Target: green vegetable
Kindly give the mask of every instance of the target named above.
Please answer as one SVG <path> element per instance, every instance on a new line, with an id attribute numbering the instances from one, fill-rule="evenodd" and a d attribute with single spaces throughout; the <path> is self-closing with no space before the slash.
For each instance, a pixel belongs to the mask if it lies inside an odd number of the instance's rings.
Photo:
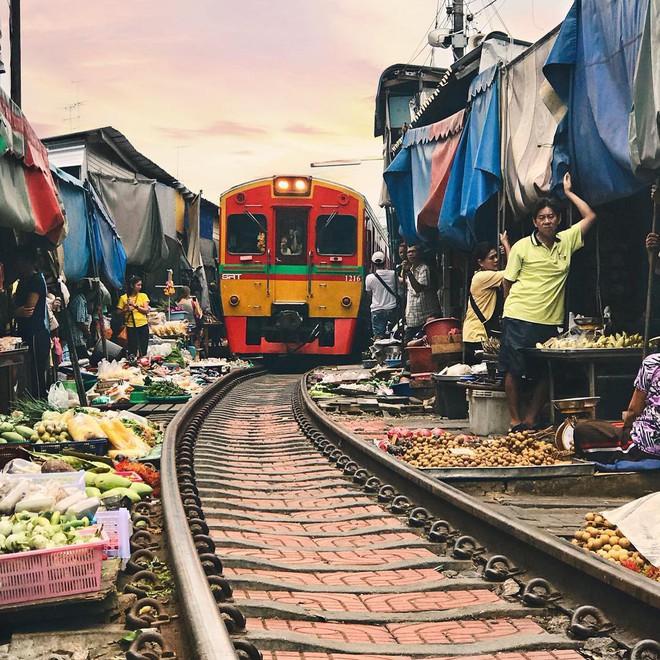
<path id="1" fill-rule="evenodd" d="M 127 487 L 119 487 L 103 492 L 101 495 L 101 500 L 103 500 L 117 496 L 124 497 L 128 497 L 134 503 L 140 501 L 141 499 L 140 495 L 133 490 Z"/>
<path id="2" fill-rule="evenodd" d="M 129 489 L 135 492 L 142 498 L 152 494 L 153 490 L 151 486 L 143 482 L 134 482 L 130 485 Z"/>
<path id="3" fill-rule="evenodd" d="M 93 486 L 89 486 L 85 488 L 85 490 L 87 497 L 100 497 L 101 495 L 101 490 Z"/>
<path id="4" fill-rule="evenodd" d="M 22 436 L 29 440 L 34 433 L 34 429 L 30 427 L 21 425 L 17 425 L 14 427 L 14 431 Z"/>
<path id="5" fill-rule="evenodd" d="M 13 431 L 14 427 L 14 425 L 9 422 L 4 422 L 0 423 L 0 433 Z"/>
<path id="6" fill-rule="evenodd" d="M 150 384 L 145 390 L 145 395 L 153 397 L 164 397 L 183 396 L 187 396 L 188 392 L 174 383 L 167 381 L 161 381 Z"/>
<path id="7" fill-rule="evenodd" d="M 25 437 L 19 433 L 13 432 L 2 432 L 0 436 L 4 439 L 9 443 L 23 443 L 27 441 Z"/>
<path id="8" fill-rule="evenodd" d="M 47 400 L 37 399 L 28 394 L 17 399 L 13 404 L 14 414 L 19 413 L 25 422 L 33 424 L 42 420 L 42 417 L 45 412 L 54 412 L 61 413 L 62 411 L 48 403 Z"/>
<path id="9" fill-rule="evenodd" d="M 107 474 L 101 474 L 95 475 L 94 483 L 88 485 L 92 485 L 105 492 L 112 489 L 121 488 L 129 488 L 131 484 L 130 480 L 119 475 L 106 473 Z"/>

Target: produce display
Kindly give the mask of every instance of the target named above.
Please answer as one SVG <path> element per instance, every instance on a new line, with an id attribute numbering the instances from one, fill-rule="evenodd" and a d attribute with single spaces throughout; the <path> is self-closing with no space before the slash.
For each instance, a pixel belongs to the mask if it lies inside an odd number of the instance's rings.
<path id="1" fill-rule="evenodd" d="M 582 548 L 586 551 L 595 553 L 604 559 L 619 564 L 628 569 L 660 582 L 660 569 L 649 563 L 635 548 L 630 541 L 615 525 L 611 523 L 600 514 L 594 512 L 585 514 L 585 520 L 581 529 L 575 532 L 572 543 Z"/>
<path id="2" fill-rule="evenodd" d="M 28 511 L 21 511 L 11 516 L 0 516 L 0 554 L 5 554 L 46 549 L 84 544 L 97 539 L 98 535 L 81 535 L 80 530 L 89 526 L 89 520 L 86 516 L 81 520 L 72 515 L 62 514 L 57 511 L 48 511 L 39 513 Z"/>
<path id="3" fill-rule="evenodd" d="M 543 343 L 537 343 L 535 348 L 540 348 L 556 350 L 591 349 L 618 348 L 643 348 L 643 337 L 639 334 L 628 335 L 626 332 L 608 336 L 602 335 L 597 335 L 591 332 L 584 333 L 566 333 L 561 336 L 552 338 Z"/>
<path id="4" fill-rule="evenodd" d="M 187 396 L 188 392 L 178 385 L 170 381 L 157 381 L 147 386 L 145 390 L 145 394 L 150 397 L 174 397 Z"/>
<path id="5" fill-rule="evenodd" d="M 150 332 L 159 337 L 176 337 L 186 335 L 188 330 L 187 323 L 186 321 L 171 321 L 156 325 L 150 327 Z"/>
<path id="6" fill-rule="evenodd" d="M 511 433 L 504 437 L 483 439 L 463 434 L 455 435 L 439 428 L 412 430 L 401 427 L 390 430 L 386 440 L 377 442 L 380 448 L 417 468 L 486 467 L 516 467 L 540 465 L 552 465 L 565 461 L 564 457 L 554 445 L 544 439 L 551 436 L 550 431 Z"/>

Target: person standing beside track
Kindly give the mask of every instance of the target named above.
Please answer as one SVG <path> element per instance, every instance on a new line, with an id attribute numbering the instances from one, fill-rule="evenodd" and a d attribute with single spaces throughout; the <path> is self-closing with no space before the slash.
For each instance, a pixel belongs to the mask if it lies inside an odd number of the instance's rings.
<path id="1" fill-rule="evenodd" d="M 396 279 L 395 272 L 384 268 L 385 260 L 385 254 L 381 251 L 375 251 L 372 256 L 372 262 L 374 266 L 374 271 L 366 276 L 365 283 L 365 289 L 372 296 L 370 305 L 372 332 L 374 340 L 384 338 L 388 321 L 392 324 L 396 322 L 397 310 Z"/>
<path id="2" fill-rule="evenodd" d="M 407 248 L 407 258 L 402 264 L 403 281 L 406 287 L 407 298 L 405 316 L 406 327 L 404 337 L 404 346 L 420 332 L 428 318 L 441 316 L 441 311 L 430 268 L 423 262 L 419 246 L 414 245 Z"/>
<path id="3" fill-rule="evenodd" d="M 502 336 L 498 370 L 505 374 L 505 392 L 511 419 L 511 431 L 518 431 L 534 428 L 538 414 L 548 399 L 548 376 L 527 364 L 522 350 L 544 342 L 557 334 L 557 327 L 564 323 L 564 308 L 565 288 L 573 253 L 584 246 L 584 238 L 596 219 L 596 215 L 589 205 L 572 191 L 571 174 L 566 173 L 563 180 L 564 194 L 575 205 L 582 219 L 568 229 L 557 233 L 560 220 L 560 204 L 555 200 L 544 198 L 537 203 L 533 217 L 534 231 L 531 236 L 521 239 L 511 248 L 503 282 L 505 301 L 502 325 Z M 532 396 L 525 415 L 521 416 L 520 403 L 522 376 L 534 377 L 535 383 Z"/>

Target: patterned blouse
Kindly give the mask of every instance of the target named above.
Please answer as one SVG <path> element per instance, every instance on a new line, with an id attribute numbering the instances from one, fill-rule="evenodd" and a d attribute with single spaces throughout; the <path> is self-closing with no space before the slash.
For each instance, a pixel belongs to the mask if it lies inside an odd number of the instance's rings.
<path id="1" fill-rule="evenodd" d="M 631 431 L 631 438 L 640 449 L 646 453 L 660 457 L 660 352 L 649 356 L 644 360 L 634 383 L 634 387 L 646 394 L 646 404 L 644 410 L 634 422 Z"/>

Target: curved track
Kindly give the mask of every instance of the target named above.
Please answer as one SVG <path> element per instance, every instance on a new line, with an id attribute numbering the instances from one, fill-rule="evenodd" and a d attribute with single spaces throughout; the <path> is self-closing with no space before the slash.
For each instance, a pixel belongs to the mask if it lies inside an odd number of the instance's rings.
<path id="1" fill-rule="evenodd" d="M 306 416 L 298 376 L 258 375 L 256 370 L 244 377 L 235 373 L 209 388 L 207 395 L 170 424 L 166 441 L 171 452 L 163 466 L 163 480 L 172 486 L 163 496 L 168 532 L 186 620 L 199 658 L 230 658 L 234 652 L 256 658 L 258 648 L 267 660 L 325 660 L 462 657 L 483 660 L 576 660 L 591 619 L 570 623 L 570 609 L 544 597 L 542 589 L 521 600 L 521 577 L 494 562 L 485 572 L 476 540 L 458 540 L 451 529 L 437 524 L 428 540 L 428 510 L 416 509 L 403 498 L 393 502 L 394 490 L 352 466 L 344 452 L 377 465 L 374 457 L 351 446 L 349 434 L 333 433 L 334 446 Z M 415 498 L 421 492 L 409 475 L 401 474 L 397 488 Z M 427 493 L 420 501 L 430 510 L 443 506 L 442 493 Z M 230 592 L 222 577 L 208 578 L 203 573 L 221 573 L 233 589 L 233 603 L 225 602 Z M 612 629 L 603 621 L 591 631 L 608 632 Z M 209 580 L 217 585 L 212 595 L 205 583 Z M 503 539 L 513 531 L 499 531 Z"/>

